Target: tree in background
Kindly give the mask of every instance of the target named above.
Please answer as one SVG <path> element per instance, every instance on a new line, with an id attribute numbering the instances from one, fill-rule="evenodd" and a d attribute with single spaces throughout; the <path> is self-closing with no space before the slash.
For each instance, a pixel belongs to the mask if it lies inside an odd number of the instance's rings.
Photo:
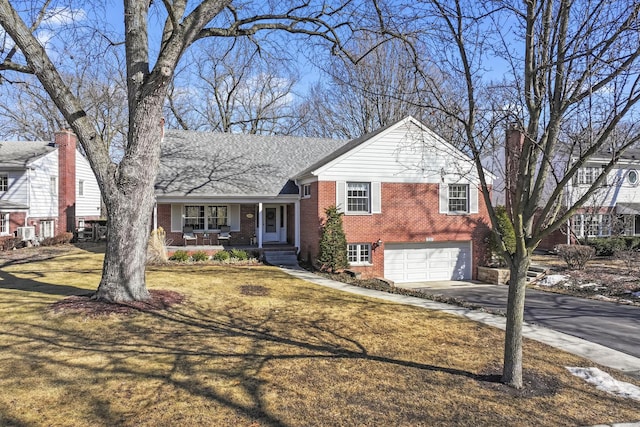
<path id="1" fill-rule="evenodd" d="M 322 269 L 327 269 L 332 272 L 347 268 L 349 264 L 347 256 L 347 243 L 342 220 L 343 213 L 338 211 L 336 205 L 331 205 L 325 209 L 326 220 L 322 228 L 322 232 L 319 247 L 318 263 Z"/>
<path id="2" fill-rule="evenodd" d="M 294 134 L 300 122 L 297 104 L 294 93 L 294 86 L 299 82 L 296 74 L 288 69 L 288 64 L 292 62 L 291 58 L 276 55 L 265 51 L 251 41 L 244 39 L 210 42 L 196 52 L 192 52 L 176 74 L 176 78 L 170 88 L 168 96 L 167 115 L 168 125 L 188 130 L 216 131 L 251 134 Z"/>
<path id="3" fill-rule="evenodd" d="M 360 32 L 374 34 L 383 22 L 374 0 L 324 2 L 289 0 L 273 3 L 254 2 L 237 5 L 231 1 L 218 0 L 155 2 L 140 0 L 125 0 L 119 13 L 123 16 L 124 28 L 109 29 L 105 16 L 113 16 L 113 11 L 104 11 L 102 3 L 96 2 L 89 9 L 75 8 L 74 2 L 56 3 L 0 0 L 0 25 L 4 31 L 0 53 L 0 72 L 3 79 L 15 81 L 15 76 L 26 74 L 35 76 L 77 136 L 99 183 L 105 205 L 108 223 L 107 242 L 101 280 L 95 295 L 96 299 L 114 302 L 149 299 L 145 278 L 146 250 L 155 198 L 154 186 L 158 168 L 164 127 L 163 108 L 175 72 L 188 49 L 198 41 L 209 38 L 229 39 L 246 37 L 258 40 L 258 35 L 290 34 L 301 36 L 309 47 L 314 41 L 337 52 L 347 52 L 351 40 Z M 112 59 L 106 52 L 124 48 L 125 60 L 122 71 L 126 78 L 127 135 L 120 162 L 113 161 L 107 143 L 89 116 L 89 104 L 72 90 L 72 83 L 65 77 L 75 61 L 89 61 L 93 70 L 99 69 Z M 78 46 L 91 46 L 89 59 L 73 55 Z M 371 11 L 373 16 L 368 16 L 362 11 Z M 157 28 L 149 22 L 159 22 Z M 88 2 L 80 2 L 83 8 Z M 54 22 L 59 26 L 51 29 Z"/>
<path id="4" fill-rule="evenodd" d="M 516 388 L 522 387 L 522 334 L 526 279 L 532 253 L 543 239 L 562 226 L 603 182 L 626 148 L 640 140 L 638 102 L 640 98 L 640 3 L 631 0 L 609 1 L 534 0 L 523 2 L 502 1 L 480 2 L 470 0 L 430 1 L 405 3 L 399 6 L 415 17 L 414 28 L 424 28 L 423 33 L 416 35 L 418 50 L 431 55 L 416 67 L 428 82 L 430 71 L 437 68 L 445 79 L 439 84 L 428 87 L 437 108 L 451 118 L 457 129 L 452 135 L 452 141 L 462 148 L 474 159 L 493 227 L 499 227 L 496 211 L 492 206 L 483 163 L 486 154 L 497 146 L 504 146 L 504 129 L 509 126 L 521 131 L 508 160 L 513 163 L 512 173 L 507 175 L 510 205 L 507 214 L 515 232 L 515 252 L 502 240 L 501 251 L 510 271 L 503 372 L 502 381 Z M 566 205 L 565 188 L 590 157 L 608 147 L 610 159 L 597 178 L 570 205 Z M 566 153 L 569 135 L 584 135 L 572 148 L 570 157 Z"/>

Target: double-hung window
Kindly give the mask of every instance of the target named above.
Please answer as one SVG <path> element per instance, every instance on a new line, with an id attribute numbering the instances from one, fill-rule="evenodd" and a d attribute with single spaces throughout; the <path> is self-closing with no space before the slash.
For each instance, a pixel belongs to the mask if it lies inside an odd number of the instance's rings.
<path id="1" fill-rule="evenodd" d="M 591 185 L 595 182 L 600 175 L 602 171 L 602 167 L 583 167 L 578 170 L 577 175 L 577 184 Z M 602 184 L 606 186 L 606 177 Z"/>
<path id="2" fill-rule="evenodd" d="M 370 213 L 370 183 L 366 182 L 347 182 L 347 213 Z"/>
<path id="3" fill-rule="evenodd" d="M 193 227 L 196 230 L 218 230 L 225 225 L 229 225 L 228 206 L 224 205 L 220 206 L 214 205 L 186 205 L 184 208 L 184 225 Z"/>
<path id="4" fill-rule="evenodd" d="M 454 213 L 469 212 L 469 185 L 465 184 L 449 184 L 448 189 L 448 211 Z"/>
<path id="5" fill-rule="evenodd" d="M 8 175 L 0 174 L 0 192 L 4 192 L 8 191 Z"/>
<path id="6" fill-rule="evenodd" d="M 352 265 L 362 265 L 371 264 L 371 244 L 349 244 L 347 250 L 348 261 Z"/>
<path id="7" fill-rule="evenodd" d="M 0 213 L 0 235 L 9 235 L 9 214 L 7 213 Z"/>
<path id="8" fill-rule="evenodd" d="M 187 205 L 185 208 L 185 212 L 184 225 L 193 227 L 195 229 L 203 230 L 205 222 L 204 211 L 204 206 L 196 206 Z"/>
<path id="9" fill-rule="evenodd" d="M 220 229 L 221 226 L 228 225 L 228 210 L 227 206 L 206 206 L 207 220 L 207 229 L 210 230 Z"/>

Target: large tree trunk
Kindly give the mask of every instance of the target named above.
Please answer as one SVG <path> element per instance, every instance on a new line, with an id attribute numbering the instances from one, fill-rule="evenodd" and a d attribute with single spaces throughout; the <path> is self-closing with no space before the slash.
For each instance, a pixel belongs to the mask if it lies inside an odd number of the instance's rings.
<path id="1" fill-rule="evenodd" d="M 150 234 L 152 214 L 155 201 L 154 185 L 159 164 L 160 148 L 164 127 L 161 111 L 163 93 L 160 89 L 155 95 L 147 97 L 136 111 L 136 117 L 131 121 L 128 138 L 128 146 L 124 157 L 118 166 L 113 178 L 103 185 L 108 224 L 107 245 L 103 266 L 102 278 L 95 295 L 96 299 L 111 302 L 142 301 L 149 298 L 149 293 L 146 287 L 145 277 L 147 244 Z"/>
<path id="2" fill-rule="evenodd" d="M 138 193 L 131 195 L 120 194 L 116 199 L 107 203 L 108 220 L 107 243 L 101 281 L 95 295 L 97 299 L 110 302 L 138 301 L 149 299 L 149 294 L 145 283 L 146 252 L 149 235 L 152 208 L 154 199 L 153 192 L 146 189 L 141 189 Z"/>
<path id="3" fill-rule="evenodd" d="M 510 270 L 510 274 L 507 309 L 507 317 L 504 352 L 504 362 L 502 380 L 504 383 L 516 388 L 523 388 L 522 373 L 522 332 L 524 317 L 524 309 L 527 271 L 530 265 L 530 256 L 515 254 Z"/>

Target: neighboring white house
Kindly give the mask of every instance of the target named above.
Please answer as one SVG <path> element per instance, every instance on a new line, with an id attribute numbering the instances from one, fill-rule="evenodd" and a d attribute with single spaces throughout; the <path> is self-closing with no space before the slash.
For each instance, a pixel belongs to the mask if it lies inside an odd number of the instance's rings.
<path id="1" fill-rule="evenodd" d="M 0 141 L 0 236 L 9 236 L 18 235 L 26 240 L 43 239 L 67 231 L 73 231 L 86 220 L 97 219 L 101 217 L 101 197 L 97 182 L 88 162 L 76 149 L 76 136 L 69 131 L 56 132 L 54 144 L 47 141 Z"/>
<path id="2" fill-rule="evenodd" d="M 613 235 L 640 236 L 640 150 L 633 149 L 626 151 L 617 164 L 607 175 L 606 180 L 594 193 L 573 218 L 571 222 L 572 230 L 576 237 L 604 237 Z M 599 176 L 603 168 L 610 160 L 612 156 L 605 153 L 593 157 L 579 170 L 568 188 L 568 203 L 572 204 L 576 202 Z"/>

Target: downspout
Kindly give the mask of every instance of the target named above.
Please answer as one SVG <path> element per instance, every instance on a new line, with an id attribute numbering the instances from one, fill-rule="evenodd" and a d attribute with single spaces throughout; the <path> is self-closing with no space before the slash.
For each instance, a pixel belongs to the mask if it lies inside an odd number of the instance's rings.
<path id="1" fill-rule="evenodd" d="M 27 166 L 27 205 L 28 207 L 26 215 L 25 213 L 24 226 L 28 226 L 28 220 L 31 207 L 30 199 L 31 193 L 31 168 Z"/>

